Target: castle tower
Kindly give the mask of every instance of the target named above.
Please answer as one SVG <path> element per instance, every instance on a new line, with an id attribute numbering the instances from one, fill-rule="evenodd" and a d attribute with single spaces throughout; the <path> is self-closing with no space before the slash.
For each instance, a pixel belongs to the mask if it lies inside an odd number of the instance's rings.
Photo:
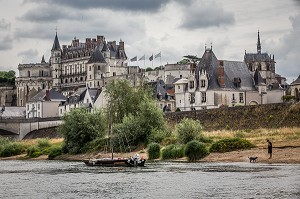
<path id="1" fill-rule="evenodd" d="M 53 45 L 51 52 L 50 62 L 51 66 L 51 72 L 53 80 L 53 82 L 52 86 L 55 88 L 59 87 L 61 83 L 60 79 L 61 73 L 61 55 L 62 53 L 58 38 L 57 33 L 56 31 L 56 33 Z"/>

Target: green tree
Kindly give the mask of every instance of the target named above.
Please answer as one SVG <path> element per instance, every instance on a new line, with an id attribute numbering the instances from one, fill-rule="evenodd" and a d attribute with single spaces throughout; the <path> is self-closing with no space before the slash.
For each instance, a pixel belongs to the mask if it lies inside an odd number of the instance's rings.
<path id="1" fill-rule="evenodd" d="M 89 112 L 86 108 L 79 108 L 73 109 L 68 113 L 64 114 L 63 118 L 63 124 L 59 127 L 59 131 L 64 135 L 65 148 L 71 153 L 76 154 L 84 152 L 84 149 L 88 143 L 98 137 L 102 137 L 106 134 L 107 126 L 107 122 L 103 113 L 97 110 L 93 113 Z"/>
<path id="2" fill-rule="evenodd" d="M 202 127 L 199 121 L 187 118 L 184 118 L 180 123 L 176 125 L 176 129 L 177 135 L 179 139 L 179 142 L 185 144 L 190 141 L 194 140 L 202 136 Z"/>
<path id="3" fill-rule="evenodd" d="M 144 99 L 138 107 L 138 111 L 137 115 L 130 115 L 123 118 L 123 123 L 115 124 L 113 132 L 117 134 L 118 139 L 126 140 L 132 145 L 137 145 L 143 143 L 148 143 L 151 133 L 162 130 L 163 131 L 167 131 L 167 129 L 162 110 L 158 108 L 153 100 L 149 99 L 148 100 Z"/>
<path id="4" fill-rule="evenodd" d="M 127 80 L 114 80 L 110 82 L 109 83 L 106 88 L 106 96 L 108 99 L 109 103 L 107 108 L 107 112 L 111 115 L 111 119 L 112 123 L 121 123 L 124 117 L 124 116 L 135 115 L 138 113 L 140 104 L 144 99 L 151 98 L 151 94 L 150 90 L 142 86 L 136 88 L 131 86 L 130 82 Z"/>

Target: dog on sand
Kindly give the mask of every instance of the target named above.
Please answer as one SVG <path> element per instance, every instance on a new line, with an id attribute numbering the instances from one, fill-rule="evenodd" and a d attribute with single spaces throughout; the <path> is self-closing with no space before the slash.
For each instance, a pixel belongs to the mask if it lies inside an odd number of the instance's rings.
<path id="1" fill-rule="evenodd" d="M 256 161 L 258 157 L 248 157 L 251 164 L 251 162 L 256 162 Z"/>

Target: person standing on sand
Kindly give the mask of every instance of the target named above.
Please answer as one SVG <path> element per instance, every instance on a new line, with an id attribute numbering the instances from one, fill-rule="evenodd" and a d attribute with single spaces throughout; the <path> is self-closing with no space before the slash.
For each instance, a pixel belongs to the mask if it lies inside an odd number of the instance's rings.
<path id="1" fill-rule="evenodd" d="M 272 157 L 272 142 L 271 141 L 267 139 L 268 145 L 268 154 L 270 155 L 269 158 L 270 160 Z"/>

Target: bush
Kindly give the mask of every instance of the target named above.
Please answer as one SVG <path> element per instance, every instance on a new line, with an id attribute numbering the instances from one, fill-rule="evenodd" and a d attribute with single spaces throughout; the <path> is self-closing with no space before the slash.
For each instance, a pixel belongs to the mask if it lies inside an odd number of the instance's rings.
<path id="1" fill-rule="evenodd" d="M 156 128 L 152 130 L 150 135 L 148 139 L 149 143 L 153 142 L 160 143 L 167 137 L 170 136 L 171 132 L 170 130 L 166 129 L 158 129 Z"/>
<path id="2" fill-rule="evenodd" d="M 184 157 L 184 145 L 178 145 L 172 144 L 170 145 L 169 145 L 164 148 L 163 148 L 161 153 L 162 155 L 162 159 L 175 159 Z"/>
<path id="3" fill-rule="evenodd" d="M 86 144 L 98 137 L 102 137 L 104 136 L 107 125 L 105 116 L 100 111 L 96 111 L 92 113 L 87 110 L 88 109 L 82 108 L 76 108 L 67 113 L 63 117 L 63 124 L 59 128 L 59 132 L 63 133 L 64 138 L 65 146 L 69 153 L 78 154 L 86 151 L 83 150 Z"/>
<path id="4" fill-rule="evenodd" d="M 226 138 L 221 140 L 220 140 L 212 144 L 210 148 L 210 152 L 227 152 L 237 150 L 242 150 L 249 149 L 255 147 L 252 143 L 245 139 L 239 138 Z"/>
<path id="5" fill-rule="evenodd" d="M 31 146 L 27 149 L 27 156 L 31 157 L 29 158 L 34 158 L 39 156 L 43 153 L 41 152 L 39 147 L 35 145 L 33 145 Z"/>
<path id="6" fill-rule="evenodd" d="M 2 146 L 0 152 L 0 157 L 7 157 L 21 154 L 24 150 L 24 148 L 25 148 L 23 144 L 16 142 L 8 142 L 8 143 Z"/>
<path id="7" fill-rule="evenodd" d="M 49 152 L 48 159 L 51 160 L 55 158 L 57 156 L 58 156 L 62 154 L 62 147 L 60 146 L 53 146 L 49 148 Z"/>
<path id="8" fill-rule="evenodd" d="M 160 145 L 157 143 L 153 143 L 155 142 L 151 143 L 148 145 L 148 158 L 151 159 L 158 159 L 160 156 Z"/>
<path id="9" fill-rule="evenodd" d="M 202 127 L 199 121 L 187 118 L 184 118 L 180 123 L 176 125 L 176 131 L 180 142 L 184 144 L 185 144 L 190 141 L 202 136 Z"/>
<path id="10" fill-rule="evenodd" d="M 188 159 L 189 162 L 195 162 L 197 160 L 201 159 L 205 157 L 209 154 L 209 152 L 203 143 L 201 143 L 195 140 L 191 140 L 193 141 L 188 142 L 185 148 L 185 154 Z"/>
<path id="11" fill-rule="evenodd" d="M 37 139 L 37 145 L 39 148 L 43 148 L 50 147 L 51 146 L 50 139 L 48 138 L 39 138 L 41 139 Z"/>

